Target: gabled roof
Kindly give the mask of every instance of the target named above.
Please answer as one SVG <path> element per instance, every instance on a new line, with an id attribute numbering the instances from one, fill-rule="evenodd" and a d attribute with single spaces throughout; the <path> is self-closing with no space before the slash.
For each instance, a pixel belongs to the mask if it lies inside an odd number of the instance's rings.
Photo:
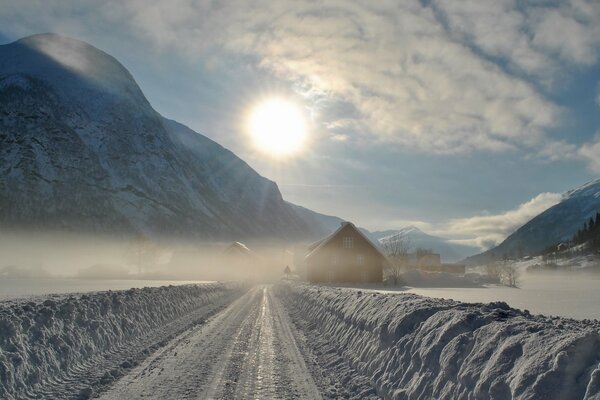
<path id="1" fill-rule="evenodd" d="M 224 254 L 231 255 L 238 255 L 247 256 L 255 258 L 258 258 L 258 256 L 255 252 L 251 250 L 244 244 L 238 241 L 234 242 L 223 251 Z"/>
<path id="2" fill-rule="evenodd" d="M 309 259 L 311 257 L 315 254 L 338 235 L 340 231 L 344 229 L 347 226 L 349 226 L 356 232 L 370 245 L 371 245 L 380 256 L 387 260 L 387 258 L 381 251 L 378 246 L 372 243 L 373 242 L 352 223 L 346 221 L 341 223 L 340 227 L 334 232 L 325 238 L 310 245 L 308 248 L 311 251 L 306 255 L 305 259 Z"/>

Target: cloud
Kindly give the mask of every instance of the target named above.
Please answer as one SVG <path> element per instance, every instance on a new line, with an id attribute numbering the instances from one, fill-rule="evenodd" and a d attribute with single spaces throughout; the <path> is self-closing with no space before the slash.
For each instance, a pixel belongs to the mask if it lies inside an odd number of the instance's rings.
<path id="1" fill-rule="evenodd" d="M 558 203 L 562 200 L 563 195 L 558 193 L 541 193 L 532 199 L 511 210 L 499 214 L 489 215 L 482 215 L 466 218 L 451 219 L 447 222 L 437 225 L 428 227 L 433 234 L 449 237 L 459 237 L 466 238 L 469 243 L 478 245 L 483 249 L 490 248 L 498 244 L 517 229 L 542 212 Z"/>
<path id="2" fill-rule="evenodd" d="M 345 115 L 322 114 L 321 127 L 336 127 L 335 135 L 361 135 L 398 146 L 434 153 L 462 153 L 472 151 L 498 152 L 542 148 L 548 140 L 546 132 L 557 127 L 564 110 L 540 91 L 539 86 L 550 85 L 570 67 L 588 65 L 598 60 L 600 4 L 594 1 L 576 0 L 547 5 L 537 2 L 529 4 L 508 0 L 445 2 L 441 1 L 423 2 L 417 0 L 368 2 L 333 0 L 326 3 L 310 1 L 247 1 L 145 0 L 114 1 L 98 6 L 77 4 L 64 0 L 53 0 L 33 5 L 14 5 L 3 10 L 1 26 L 17 31 L 58 28 L 69 33 L 94 32 L 133 37 L 151 50 L 174 52 L 196 60 L 203 59 L 215 68 L 229 60 L 253 64 L 305 90 L 310 102 L 325 98 L 331 104 L 350 104 Z"/>
<path id="3" fill-rule="evenodd" d="M 549 161 L 561 161 L 565 160 L 582 162 L 586 164 L 588 170 L 593 173 L 600 173 L 600 130 L 591 140 L 579 146 L 563 141 L 548 141 L 541 149 L 537 155 Z"/>
<path id="4" fill-rule="evenodd" d="M 576 0 L 557 3 L 547 2 L 530 2 L 526 4 L 518 4 L 517 0 L 493 0 L 487 1 L 469 0 L 454 2 L 434 0 L 434 7 L 443 15 L 452 33 L 478 50 L 488 57 L 503 60 L 512 72 L 524 74 L 542 84 L 551 85 L 561 76 L 560 72 L 564 65 L 590 65 L 597 61 L 599 55 L 600 35 L 600 27 L 596 22 L 600 17 L 600 4 L 596 1 Z"/>
<path id="5" fill-rule="evenodd" d="M 588 165 L 588 169 L 592 172 L 596 173 L 600 173 L 600 132 L 598 132 L 593 140 L 581 146 L 578 150 L 578 155 L 586 161 Z"/>

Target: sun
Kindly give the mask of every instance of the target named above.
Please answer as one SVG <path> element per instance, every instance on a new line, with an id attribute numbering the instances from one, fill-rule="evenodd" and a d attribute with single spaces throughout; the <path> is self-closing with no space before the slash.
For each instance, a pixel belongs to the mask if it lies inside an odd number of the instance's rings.
<path id="1" fill-rule="evenodd" d="M 292 155 L 300 151 L 303 147 L 307 138 L 307 128 L 305 119 L 302 110 L 299 106 L 292 102 L 283 98 L 273 97 L 260 103 L 251 111 L 248 123 L 248 129 L 255 145 L 259 150 L 277 157 L 283 157 Z"/>

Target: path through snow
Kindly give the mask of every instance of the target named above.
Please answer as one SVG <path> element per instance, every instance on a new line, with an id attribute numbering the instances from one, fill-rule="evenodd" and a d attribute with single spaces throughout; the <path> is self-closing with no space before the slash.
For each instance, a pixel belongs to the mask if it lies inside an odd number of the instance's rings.
<path id="1" fill-rule="evenodd" d="M 150 357 L 120 380 L 100 398 L 106 400 L 151 398 L 156 399 L 253 399 L 285 398 L 320 399 L 320 395 L 295 340 L 287 314 L 278 298 L 273 295 L 270 286 L 254 288 L 204 324 L 183 334 Z"/>

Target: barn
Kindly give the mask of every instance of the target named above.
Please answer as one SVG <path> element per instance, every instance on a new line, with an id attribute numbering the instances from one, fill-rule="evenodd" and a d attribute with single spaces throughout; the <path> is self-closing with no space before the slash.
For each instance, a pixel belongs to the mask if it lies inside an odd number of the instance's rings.
<path id="1" fill-rule="evenodd" d="M 311 282 L 350 282 L 357 283 L 361 282 L 376 283 L 381 283 L 383 278 L 383 269 L 387 261 L 385 256 L 379 250 L 355 225 L 349 222 L 343 222 L 337 230 L 326 238 L 312 244 L 308 249 L 309 253 L 305 256 L 306 279 Z"/>

